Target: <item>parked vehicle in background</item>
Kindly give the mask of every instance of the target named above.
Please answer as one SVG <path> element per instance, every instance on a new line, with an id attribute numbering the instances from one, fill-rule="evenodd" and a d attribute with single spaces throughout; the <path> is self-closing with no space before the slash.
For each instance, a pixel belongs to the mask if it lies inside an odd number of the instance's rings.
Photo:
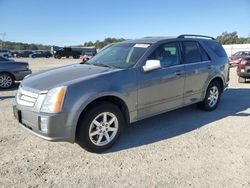
<path id="1" fill-rule="evenodd" d="M 250 56 L 242 58 L 241 57 L 240 63 L 239 63 L 237 68 L 238 80 L 239 83 L 245 83 L 246 81 L 246 79 L 250 79 Z"/>
<path id="2" fill-rule="evenodd" d="M 240 62 L 242 57 L 243 58 L 249 56 L 250 56 L 250 51 L 240 51 L 238 52 L 237 52 L 230 57 L 229 58 L 229 62 L 230 66 L 237 66 Z"/>
<path id="3" fill-rule="evenodd" d="M 69 58 L 70 57 L 74 57 L 72 58 L 76 59 L 80 58 L 81 52 L 73 50 L 71 49 L 73 48 L 63 48 L 59 49 L 60 50 L 54 52 L 54 58 L 61 59 L 59 58 L 65 57 Z"/>
<path id="4" fill-rule="evenodd" d="M 0 56 L 3 57 L 8 57 L 6 58 L 11 57 L 11 54 L 9 50 L 0 50 Z"/>
<path id="5" fill-rule="evenodd" d="M 34 52 L 31 54 L 30 55 L 31 58 L 35 58 L 42 57 L 48 58 L 52 57 L 52 56 L 51 52 L 47 51 L 38 51 Z"/>
<path id="6" fill-rule="evenodd" d="M 81 62 L 85 62 L 92 58 L 96 53 L 89 51 L 85 51 L 87 52 L 83 52 L 80 57 L 80 59 L 83 61 Z"/>
<path id="7" fill-rule="evenodd" d="M 18 53 L 19 55 L 19 52 L 17 51 L 10 51 L 11 55 L 11 57 L 16 57 Z"/>
<path id="8" fill-rule="evenodd" d="M 16 53 L 16 57 L 20 58 L 21 57 L 28 57 L 34 52 L 32 51 L 23 51 L 19 52 L 17 55 Z"/>
<path id="9" fill-rule="evenodd" d="M 23 128 L 47 140 L 76 142 L 91 152 L 101 152 L 111 147 L 118 139 L 125 125 L 162 113 L 196 103 L 202 110 L 211 111 L 217 108 L 222 93 L 228 85 L 229 79 L 229 69 L 228 58 L 223 48 L 214 38 L 197 35 L 182 35 L 178 37 L 167 38 L 163 37 L 146 38 L 121 42 L 104 49 L 84 64 L 72 65 L 32 75 L 23 81 L 19 88 L 16 98 L 17 103 L 13 108 L 15 116 Z"/>
<path id="10" fill-rule="evenodd" d="M 29 68 L 29 64 L 26 62 L 17 62 L 11 59 L 3 58 L 5 57 L 0 57 L 0 87 L 1 89 L 5 89 L 9 88 L 13 85 L 15 81 L 19 81 L 23 79 L 26 76 L 32 73 L 30 69 Z"/>

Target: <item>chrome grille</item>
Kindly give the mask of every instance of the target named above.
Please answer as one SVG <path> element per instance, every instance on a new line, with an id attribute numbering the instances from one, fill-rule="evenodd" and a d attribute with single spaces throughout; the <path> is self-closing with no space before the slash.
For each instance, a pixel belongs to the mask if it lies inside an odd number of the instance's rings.
<path id="1" fill-rule="evenodd" d="M 25 90 L 20 87 L 17 94 L 17 103 L 21 105 L 32 107 L 34 106 L 38 97 L 38 94 Z"/>

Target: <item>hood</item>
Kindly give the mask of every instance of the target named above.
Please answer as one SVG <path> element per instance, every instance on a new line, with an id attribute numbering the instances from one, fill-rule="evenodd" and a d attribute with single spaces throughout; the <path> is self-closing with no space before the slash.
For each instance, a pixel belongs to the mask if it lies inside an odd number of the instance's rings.
<path id="1" fill-rule="evenodd" d="M 39 91 L 48 90 L 55 87 L 63 85 L 67 86 L 70 82 L 77 80 L 81 80 L 94 75 L 101 73 L 112 71 L 113 69 L 108 68 L 106 67 L 102 67 L 90 65 L 78 64 L 74 64 L 76 65 L 73 65 L 57 68 L 47 71 L 39 73 L 34 74 L 27 78 L 23 80 L 21 85 L 26 88 L 35 91 Z"/>

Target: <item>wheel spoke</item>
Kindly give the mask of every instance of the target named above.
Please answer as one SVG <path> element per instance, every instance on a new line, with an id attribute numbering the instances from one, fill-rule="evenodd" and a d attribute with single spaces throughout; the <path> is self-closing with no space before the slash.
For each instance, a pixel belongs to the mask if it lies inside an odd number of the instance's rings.
<path id="1" fill-rule="evenodd" d="M 98 130 L 95 131 L 90 134 L 91 138 L 92 137 L 100 133 L 99 132 Z"/>
<path id="2" fill-rule="evenodd" d="M 113 117 L 108 123 L 109 127 L 116 119 L 116 117 Z"/>
<path id="3" fill-rule="evenodd" d="M 107 121 L 107 115 L 106 111 L 103 115 L 103 122 L 106 123 Z"/>
<path id="4" fill-rule="evenodd" d="M 110 127 L 109 126 L 108 131 L 114 132 L 118 130 L 116 127 Z"/>
<path id="5" fill-rule="evenodd" d="M 110 142 L 110 137 L 108 133 L 106 131 L 104 134 L 107 141 Z"/>
<path id="6" fill-rule="evenodd" d="M 95 119 L 93 122 L 93 124 L 97 126 L 98 127 L 102 126 L 100 125 L 102 124 Z"/>
<path id="7" fill-rule="evenodd" d="M 100 143 L 103 137 L 103 136 L 102 132 L 101 135 L 100 133 L 97 141 L 97 144 L 101 144 Z"/>

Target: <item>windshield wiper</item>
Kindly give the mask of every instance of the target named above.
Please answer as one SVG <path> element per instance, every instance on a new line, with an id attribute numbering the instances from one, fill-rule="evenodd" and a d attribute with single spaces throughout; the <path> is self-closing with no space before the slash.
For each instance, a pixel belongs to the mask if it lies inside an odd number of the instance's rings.
<path id="1" fill-rule="evenodd" d="M 101 63 L 96 63 L 91 65 L 106 67 L 111 68 L 116 68 L 113 66 Z"/>

